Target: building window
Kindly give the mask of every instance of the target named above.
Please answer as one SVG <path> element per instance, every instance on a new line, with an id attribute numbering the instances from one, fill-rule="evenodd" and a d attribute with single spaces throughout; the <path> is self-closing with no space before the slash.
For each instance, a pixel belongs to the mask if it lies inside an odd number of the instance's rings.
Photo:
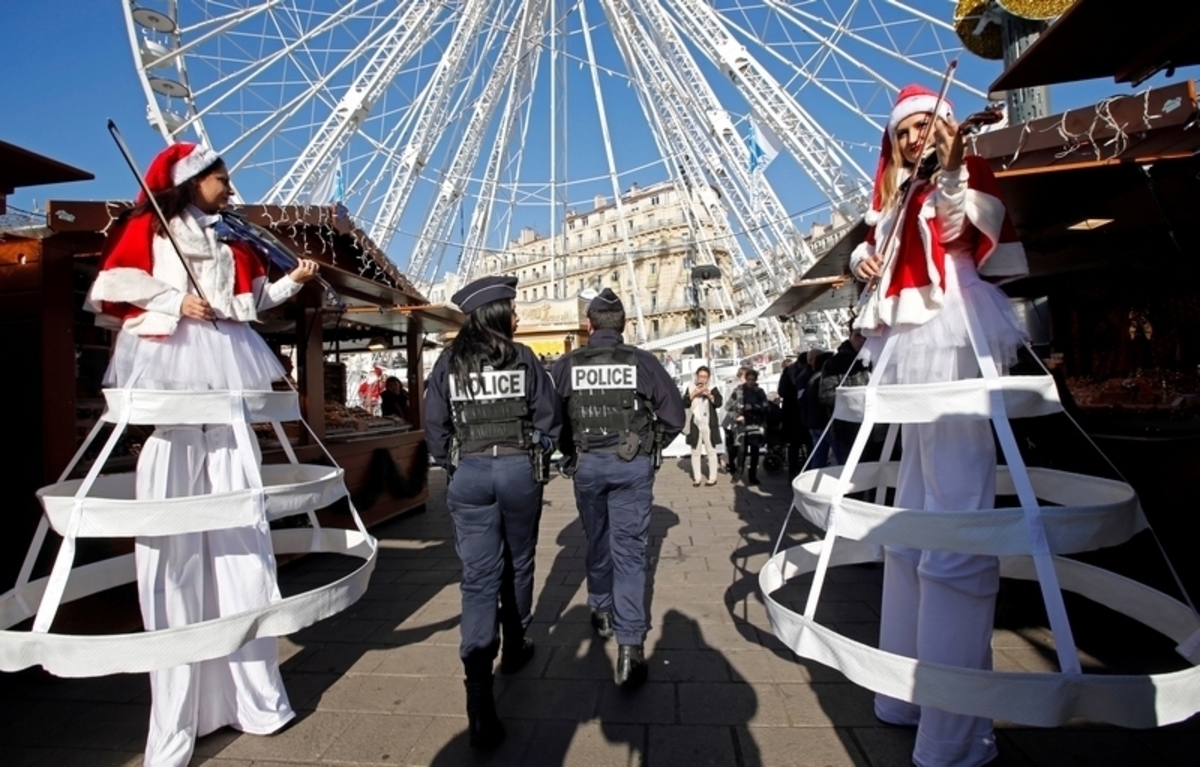
<path id="1" fill-rule="evenodd" d="M 651 301 L 651 311 L 657 311 L 658 305 L 658 291 L 651 291 L 650 295 Z"/>
<path id="2" fill-rule="evenodd" d="M 649 212 L 646 217 L 647 226 L 653 226 L 655 223 L 655 216 L 653 212 Z"/>
<path id="3" fill-rule="evenodd" d="M 522 300 L 523 302 L 528 300 L 527 291 L 528 290 L 522 290 Z"/>
<path id="4" fill-rule="evenodd" d="M 585 216 L 580 219 L 581 226 L 585 226 L 585 228 L 588 224 L 588 217 Z"/>
<path id="5" fill-rule="evenodd" d="M 657 262 L 651 262 L 649 266 L 650 274 L 657 274 Z"/>
<path id="6" fill-rule="evenodd" d="M 543 285 L 542 290 L 542 297 L 543 299 L 547 298 L 547 287 Z"/>
<path id="7" fill-rule="evenodd" d="M 613 271 L 611 275 L 611 280 L 614 284 L 619 282 L 619 271 Z"/>
<path id="8" fill-rule="evenodd" d="M 611 235 L 614 239 L 618 236 L 618 230 L 616 225 L 615 224 L 611 226 Z"/>
<path id="9" fill-rule="evenodd" d="M 660 334 L 660 323 L 658 319 L 652 319 L 652 334 L 656 336 Z"/>
<path id="10" fill-rule="evenodd" d="M 660 204 L 660 196 L 656 195 L 652 196 L 650 201 L 652 205 L 656 206 Z"/>

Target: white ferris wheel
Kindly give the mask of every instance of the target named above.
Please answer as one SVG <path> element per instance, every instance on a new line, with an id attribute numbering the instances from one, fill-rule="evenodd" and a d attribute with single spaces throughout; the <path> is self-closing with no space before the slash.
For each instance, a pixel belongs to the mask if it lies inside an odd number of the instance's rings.
<path id="1" fill-rule="evenodd" d="M 810 223 L 863 212 L 883 124 L 897 89 L 914 80 L 936 88 L 949 61 L 963 54 L 950 0 L 121 0 L 151 124 L 167 140 L 203 140 L 224 157 L 243 201 L 273 204 L 344 204 L 361 227 L 423 288 L 448 271 L 477 275 L 483 255 L 501 251 L 528 226 L 562 251 L 556 268 L 569 272 L 570 246 L 563 230 L 569 213 L 593 207 L 599 196 L 617 205 L 634 185 L 668 184 L 677 190 L 696 263 L 715 263 L 719 251 L 729 264 L 718 291 L 727 322 L 746 324 L 813 262 L 803 237 Z M 948 94 L 961 113 L 983 105 L 989 63 L 965 55 Z M 773 162 L 752 171 L 751 137 Z M 551 287 L 555 295 L 570 295 L 575 287 L 565 279 Z M 619 232 L 626 260 L 634 258 L 628 232 Z M 762 325 L 782 345 L 776 322 Z"/>

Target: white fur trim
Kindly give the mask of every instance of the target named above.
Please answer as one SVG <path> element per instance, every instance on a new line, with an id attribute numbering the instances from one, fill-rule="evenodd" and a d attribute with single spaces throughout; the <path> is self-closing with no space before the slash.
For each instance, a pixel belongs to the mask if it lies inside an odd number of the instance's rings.
<path id="1" fill-rule="evenodd" d="M 174 289 L 172 285 L 147 273 L 140 269 L 129 267 L 101 270 L 91 288 L 88 298 L 93 305 L 97 305 L 101 302 L 122 303 L 141 305 L 157 297 Z"/>
<path id="2" fill-rule="evenodd" d="M 864 222 L 870 226 L 875 226 L 879 221 L 881 217 L 881 212 L 873 208 L 868 210 L 864 216 Z"/>
<path id="3" fill-rule="evenodd" d="M 889 117 L 888 126 L 889 134 L 894 138 L 898 124 L 911 115 L 919 113 L 932 113 L 937 105 L 937 97 L 933 95 L 911 96 L 896 104 L 893 108 Z M 952 115 L 952 108 L 949 102 L 943 99 L 938 113 L 941 117 L 949 119 Z"/>
<path id="4" fill-rule="evenodd" d="M 193 151 L 178 161 L 171 169 L 171 175 L 172 183 L 176 186 L 194 177 L 220 159 L 218 154 L 210 148 L 201 144 L 197 144 Z"/>
<path id="5" fill-rule="evenodd" d="M 1029 271 L 1027 257 L 1023 245 L 1019 242 L 1005 242 L 998 244 L 990 256 L 979 268 L 979 274 L 995 281 L 1004 282 L 1028 275 Z"/>

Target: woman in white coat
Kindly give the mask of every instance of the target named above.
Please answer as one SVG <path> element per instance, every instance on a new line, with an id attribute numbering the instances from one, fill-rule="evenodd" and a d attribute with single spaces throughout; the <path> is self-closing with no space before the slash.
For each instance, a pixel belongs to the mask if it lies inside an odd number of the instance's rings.
<path id="1" fill-rule="evenodd" d="M 118 330 L 105 385 L 111 388 L 186 390 L 266 390 L 285 374 L 275 354 L 248 324 L 263 310 L 284 302 L 317 274 L 317 263 L 307 260 L 277 282 L 269 283 L 263 265 L 245 243 L 220 241 L 213 227 L 232 193 L 227 170 L 217 154 L 203 146 L 180 143 L 167 148 L 152 162 L 145 181 L 165 214 L 182 254 L 176 253 L 145 198 L 112 228 L 102 256 L 102 268 L 88 296 L 100 324 Z M 269 530 L 265 518 L 256 527 L 136 539 L 136 560 L 140 602 L 146 630 L 173 628 L 255 608 L 280 600 Z M 191 760 L 196 738 L 228 725 L 253 735 L 274 733 L 294 717 L 279 673 L 276 638 L 266 637 L 252 641 L 230 656 L 151 673 L 152 707 L 144 764 L 153 767 L 181 767 Z M 260 461 L 256 444 L 239 448 L 232 426 L 158 425 L 139 455 L 136 484 L 138 500 L 227 492 L 248 487 Z"/>

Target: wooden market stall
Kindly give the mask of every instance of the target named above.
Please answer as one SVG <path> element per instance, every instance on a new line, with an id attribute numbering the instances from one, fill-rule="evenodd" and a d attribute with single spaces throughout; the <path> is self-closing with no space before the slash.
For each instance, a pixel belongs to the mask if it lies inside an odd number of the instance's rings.
<path id="1" fill-rule="evenodd" d="M 0 399 L 8 408 L 4 418 L 5 456 L 0 465 L 0 479 L 7 498 L 4 541 L 0 542 L 0 583 L 12 584 L 41 512 L 33 493 L 37 488 L 55 480 L 66 462 L 53 435 L 58 431 L 74 434 L 74 413 L 64 403 L 75 387 L 73 345 L 62 340 L 69 337 L 72 312 L 64 299 L 71 294 L 70 256 L 52 241 L 45 220 L 20 220 L 12 215 L 0 229 L 0 344 L 7 369 L 0 377 Z M 93 179 L 92 174 L 4 142 L 0 142 L 0 215 L 7 211 L 6 196 L 23 187 Z M 49 355 L 41 352 L 50 346 L 54 350 Z"/>

